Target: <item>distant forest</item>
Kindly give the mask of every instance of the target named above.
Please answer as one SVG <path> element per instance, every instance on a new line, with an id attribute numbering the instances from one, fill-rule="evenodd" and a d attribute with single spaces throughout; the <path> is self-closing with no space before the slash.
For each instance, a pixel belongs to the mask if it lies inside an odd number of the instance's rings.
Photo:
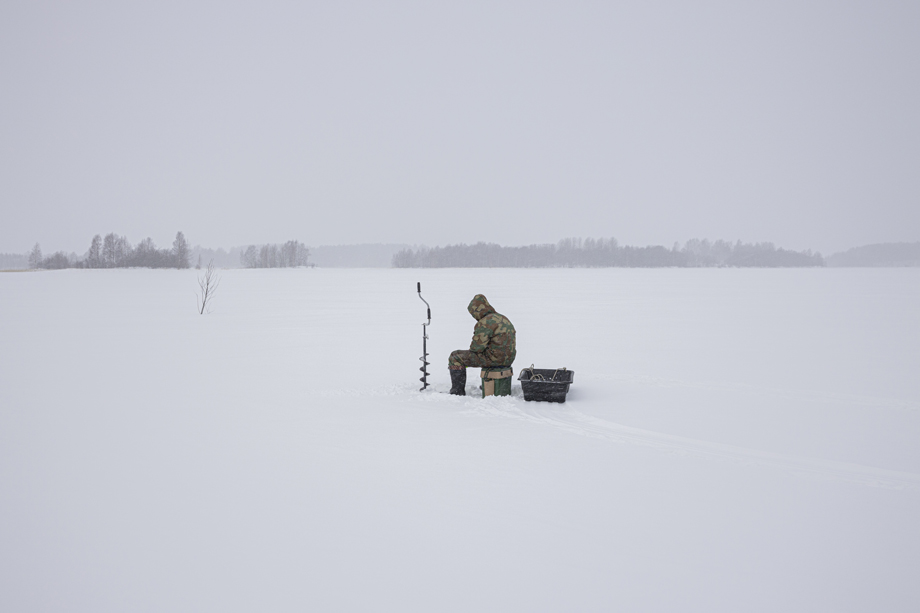
<path id="1" fill-rule="evenodd" d="M 619 245 L 615 239 L 566 239 L 554 244 L 507 247 L 484 243 L 429 248 L 422 246 L 372 244 L 308 247 L 298 241 L 276 244 L 235 247 L 225 250 L 189 246 L 180 231 L 171 248 L 158 249 L 149 237 L 133 247 L 126 237 L 113 234 L 93 237 L 87 252 L 80 256 L 59 251 L 45 257 L 39 245 L 27 254 L 0 253 L 0 270 L 35 268 L 119 268 L 124 267 L 187 268 L 190 264 L 214 262 L 219 268 L 300 266 L 339 267 L 385 267 L 408 268 L 441 267 L 816 267 L 920 267 L 920 242 L 875 244 L 854 248 L 825 257 L 810 251 L 798 252 L 775 247 L 772 243 L 747 244 L 739 242 L 692 240 L 669 249 L 662 246 L 636 247 Z"/>
<path id="2" fill-rule="evenodd" d="M 28 255 L 28 268 L 39 269 L 92 268 L 124 268 L 135 267 L 158 268 L 189 268 L 189 246 L 182 231 L 178 232 L 171 248 L 158 249 L 152 239 L 148 237 L 133 247 L 126 237 L 110 233 L 103 237 L 97 234 L 91 241 L 89 249 L 83 257 L 59 251 L 44 257 L 40 245 L 36 244 Z"/>
<path id="3" fill-rule="evenodd" d="M 837 253 L 827 258 L 827 265 L 831 267 L 920 267 L 920 242 L 913 243 L 896 243 L 876 244 L 853 248 L 841 253 Z"/>
<path id="4" fill-rule="evenodd" d="M 36 244 L 30 253 L 24 256 L 5 254 L 0 263 L 7 264 L 11 268 L 21 268 L 24 263 L 34 269 L 95 268 L 189 268 L 192 257 L 196 257 L 196 268 L 217 258 L 224 260 L 216 265 L 227 265 L 231 255 L 221 249 L 215 251 L 190 247 L 183 233 L 179 231 L 171 248 L 158 249 L 150 237 L 133 246 L 126 237 L 110 233 L 103 237 L 99 235 L 94 236 L 86 253 L 82 256 L 59 251 L 44 257 L 40 245 Z M 301 266 L 308 266 L 309 250 L 302 242 L 294 240 L 278 245 L 270 244 L 258 246 L 252 245 L 245 249 L 233 249 L 230 253 L 237 253 L 239 262 L 242 266 L 252 268 L 267 268 Z"/>
<path id="5" fill-rule="evenodd" d="M 0 253 L 0 270 L 19 270 L 28 268 L 28 254 Z"/>
<path id="6" fill-rule="evenodd" d="M 391 265 L 395 268 L 487 267 L 766 267 L 821 267 L 826 264 L 820 253 L 790 251 L 776 247 L 771 243 L 748 244 L 692 239 L 681 248 L 677 242 L 671 250 L 661 246 L 636 247 L 619 245 L 616 239 L 569 238 L 554 244 L 507 247 L 489 243 L 450 245 L 445 247 L 404 249 L 394 254 Z"/>
<path id="7" fill-rule="evenodd" d="M 240 253 L 240 263 L 246 268 L 281 268 L 307 266 L 310 253 L 309 249 L 302 243 L 296 240 L 292 240 L 282 244 L 267 244 L 259 246 L 251 245 Z"/>

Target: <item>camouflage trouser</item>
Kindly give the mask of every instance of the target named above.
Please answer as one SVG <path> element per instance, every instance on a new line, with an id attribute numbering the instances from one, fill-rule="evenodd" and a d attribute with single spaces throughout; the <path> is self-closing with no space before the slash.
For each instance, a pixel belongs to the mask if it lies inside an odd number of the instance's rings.
<path id="1" fill-rule="evenodd" d="M 456 350 L 451 353 L 448 360 L 448 365 L 450 369 L 459 369 L 467 367 L 490 367 L 509 366 L 506 364 L 497 363 L 491 360 L 483 353 L 477 353 L 467 350 Z"/>

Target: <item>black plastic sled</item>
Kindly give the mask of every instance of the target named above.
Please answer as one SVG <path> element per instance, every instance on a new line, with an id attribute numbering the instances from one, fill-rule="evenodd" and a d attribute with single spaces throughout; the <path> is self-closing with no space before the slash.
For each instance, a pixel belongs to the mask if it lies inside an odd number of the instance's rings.
<path id="1" fill-rule="evenodd" d="M 536 369 L 532 366 L 521 370 L 518 379 L 521 383 L 525 401 L 541 401 L 561 403 L 565 402 L 567 393 L 574 379 L 574 371 L 565 368 L 553 369 Z"/>

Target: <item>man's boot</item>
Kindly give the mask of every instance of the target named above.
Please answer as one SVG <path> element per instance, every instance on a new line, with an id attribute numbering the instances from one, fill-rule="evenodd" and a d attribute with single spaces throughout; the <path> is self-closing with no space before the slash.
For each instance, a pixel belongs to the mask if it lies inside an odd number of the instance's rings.
<path id="1" fill-rule="evenodd" d="M 451 369 L 449 370 L 451 378 L 452 387 L 449 394 L 456 395 L 465 396 L 466 374 L 466 368 L 462 368 L 460 369 Z"/>

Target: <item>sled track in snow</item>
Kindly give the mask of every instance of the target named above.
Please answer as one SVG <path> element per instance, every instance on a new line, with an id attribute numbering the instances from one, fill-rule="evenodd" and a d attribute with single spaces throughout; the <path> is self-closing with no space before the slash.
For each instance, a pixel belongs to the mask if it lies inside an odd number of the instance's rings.
<path id="1" fill-rule="evenodd" d="M 920 488 L 920 474 L 888 470 L 851 463 L 794 456 L 699 440 L 618 424 L 586 415 L 568 406 L 540 406 L 546 403 L 531 403 L 525 406 L 520 399 L 496 399 L 491 402 L 478 404 L 472 411 L 507 418 L 513 418 L 545 425 L 576 434 L 615 442 L 639 445 L 674 454 L 743 464 L 767 466 L 781 469 L 802 477 L 824 479 L 886 489 L 909 490 Z"/>
<path id="2" fill-rule="evenodd" d="M 362 392 L 353 390 L 322 394 L 327 397 L 347 395 L 370 396 L 410 396 L 418 402 L 450 403 L 471 413 L 505 419 L 514 419 L 551 427 L 574 434 L 619 443 L 638 445 L 681 456 L 702 458 L 745 465 L 758 465 L 780 469 L 800 477 L 821 479 L 894 490 L 920 490 L 920 474 L 889 470 L 852 463 L 767 452 L 737 446 L 711 442 L 628 426 L 589 416 L 573 408 L 573 404 L 558 405 L 550 403 L 527 403 L 515 392 L 512 397 L 483 399 L 447 395 L 445 389 L 416 393 L 412 386 L 394 385 L 381 390 Z"/>
<path id="3" fill-rule="evenodd" d="M 812 390 L 801 390 L 737 383 L 706 382 L 671 379 L 641 375 L 605 374 L 594 373 L 580 376 L 582 380 L 607 382 L 617 384 L 633 384 L 651 388 L 669 388 L 688 389 L 719 392 L 738 392 L 801 402 L 842 405 L 871 410 L 889 410 L 913 412 L 920 412 L 920 403 L 900 398 L 890 398 Z"/>

